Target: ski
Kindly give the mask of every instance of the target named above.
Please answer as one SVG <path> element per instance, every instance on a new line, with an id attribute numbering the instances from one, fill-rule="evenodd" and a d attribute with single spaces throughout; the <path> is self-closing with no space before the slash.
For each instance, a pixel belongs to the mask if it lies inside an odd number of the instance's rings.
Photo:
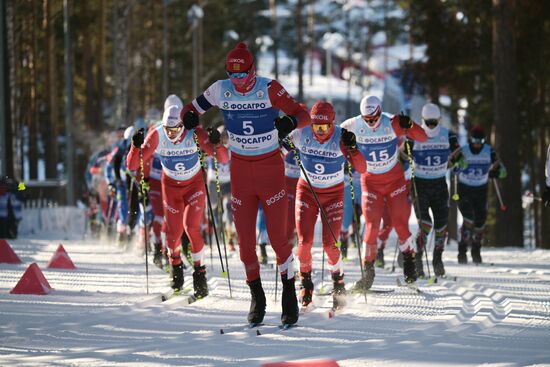
<path id="1" fill-rule="evenodd" d="M 401 287 L 405 287 L 413 290 L 417 292 L 418 293 L 423 293 L 423 291 L 419 289 L 418 285 L 417 285 L 414 283 L 408 283 L 402 284 L 399 278 L 396 278 L 397 286 Z"/>
<path id="2" fill-rule="evenodd" d="M 190 286 L 182 290 L 172 291 L 171 293 L 167 293 L 161 294 L 161 302 L 165 302 L 171 299 L 173 299 L 180 296 L 188 294 L 191 290 Z M 191 296 L 189 297 L 193 297 L 195 296 Z M 190 302 L 188 303 L 193 303 L 191 302 Z"/>
<path id="3" fill-rule="evenodd" d="M 252 334 L 258 336 L 267 334 L 281 331 L 285 331 L 298 326 L 295 324 L 285 324 L 277 325 L 273 324 L 255 323 L 250 324 L 246 325 L 228 326 L 223 328 L 220 328 L 219 333 L 223 335 L 242 332 Z"/>

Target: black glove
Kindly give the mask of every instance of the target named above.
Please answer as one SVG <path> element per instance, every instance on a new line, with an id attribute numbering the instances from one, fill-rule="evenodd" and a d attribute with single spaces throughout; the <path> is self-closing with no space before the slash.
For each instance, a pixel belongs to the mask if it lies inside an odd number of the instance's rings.
<path id="1" fill-rule="evenodd" d="M 192 110 L 188 110 L 186 113 L 181 116 L 180 117 L 183 122 L 184 126 L 186 130 L 190 130 L 193 129 L 199 125 L 199 119 L 197 114 Z"/>
<path id="2" fill-rule="evenodd" d="M 545 206 L 548 206 L 550 203 L 550 187 L 546 185 L 545 190 L 542 195 L 542 201 Z"/>
<path id="3" fill-rule="evenodd" d="M 116 194 L 116 185 L 114 183 L 110 183 L 108 186 L 108 188 L 109 196 L 114 197 Z"/>
<path id="4" fill-rule="evenodd" d="M 140 148 L 141 146 L 144 142 L 145 135 L 144 130 L 145 129 L 141 128 L 132 136 L 132 145 L 136 148 Z"/>
<path id="5" fill-rule="evenodd" d="M 297 126 L 297 121 L 295 117 L 294 116 L 286 115 L 282 115 L 284 116 L 277 117 L 274 121 L 275 128 L 278 130 L 279 139 L 283 139 L 294 130 Z"/>
<path id="6" fill-rule="evenodd" d="M 488 173 L 489 178 L 494 179 L 498 178 L 499 176 L 499 167 L 495 167 L 495 168 L 490 169 Z"/>
<path id="7" fill-rule="evenodd" d="M 356 147 L 356 137 L 354 133 L 342 128 L 341 131 L 341 141 L 345 148 L 348 149 L 355 149 Z"/>
<path id="8" fill-rule="evenodd" d="M 221 140 L 221 136 L 220 132 L 217 129 L 210 127 L 207 129 L 209 141 L 214 145 L 219 144 Z"/>
<path id="9" fill-rule="evenodd" d="M 402 113 L 398 116 L 399 120 L 399 124 L 402 129 L 408 129 L 412 127 L 413 125 L 413 123 L 409 116 L 405 115 Z"/>

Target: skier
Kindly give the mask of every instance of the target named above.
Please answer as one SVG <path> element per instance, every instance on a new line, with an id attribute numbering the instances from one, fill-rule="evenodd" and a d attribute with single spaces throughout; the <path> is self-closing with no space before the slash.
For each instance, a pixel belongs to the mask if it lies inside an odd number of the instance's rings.
<path id="1" fill-rule="evenodd" d="M 167 246 L 170 253 L 171 274 L 172 278 L 171 286 L 177 295 L 181 290 L 183 285 L 183 265 L 181 257 L 181 237 L 184 229 L 190 237 L 194 269 L 193 278 L 194 296 L 201 299 L 209 294 L 206 279 L 206 269 L 203 263 L 204 242 L 200 232 L 200 223 L 205 207 L 205 188 L 202 176 L 197 145 L 193 138 L 197 137 L 200 148 L 211 155 L 216 150 L 217 157 L 222 163 L 228 160 L 227 149 L 220 144 L 220 136 L 217 130 L 209 128 L 207 133 L 202 128 L 190 129 L 184 129 L 179 116 L 181 109 L 178 105 L 171 105 L 164 112 L 161 125 L 148 132 L 146 138 L 143 130 L 138 131 L 132 138 L 132 146 L 128 155 L 128 167 L 136 170 L 140 168 L 140 149 L 144 162 L 148 161 L 155 152 L 159 155 L 162 165 L 162 174 L 161 178 Z"/>
<path id="2" fill-rule="evenodd" d="M 474 126 L 470 131 L 468 144 L 461 147 L 462 153 L 467 163 L 467 169 L 459 170 L 458 179 L 459 209 L 463 217 L 463 224 L 461 230 L 461 239 L 458 246 L 458 263 L 467 264 L 467 248 L 471 247 L 472 261 L 476 264 L 482 264 L 482 258 L 480 253 L 487 214 L 487 201 L 488 179 L 504 179 L 507 175 L 506 169 L 491 146 L 486 141 L 486 136 L 482 127 Z"/>
<path id="3" fill-rule="evenodd" d="M 186 128 L 193 128 L 199 124 L 198 116 L 215 106 L 219 107 L 223 114 L 225 126 L 228 131 L 231 154 L 231 178 L 232 204 L 241 258 L 245 268 L 247 283 L 250 287 L 252 298 L 248 319 L 251 324 L 260 323 L 264 319 L 266 302 L 260 276 L 260 267 L 256 251 L 255 224 L 259 201 L 264 209 L 270 241 L 275 252 L 283 286 L 281 323 L 289 325 L 298 321 L 298 307 L 294 282 L 294 258 L 286 237 L 286 221 L 288 207 L 284 175 L 284 164 L 280 154 L 278 140 L 283 138 L 294 129 L 306 126 L 310 120 L 308 111 L 300 106 L 277 81 L 257 76 L 253 58 L 245 43 L 240 42 L 227 54 L 225 67 L 229 78 L 215 82 L 206 91 L 184 107 L 181 116 Z M 279 110 L 286 114 L 279 117 Z"/>
<path id="4" fill-rule="evenodd" d="M 311 277 L 312 265 L 311 249 L 313 244 L 315 223 L 319 215 L 320 209 L 312 191 L 314 190 L 321 206 L 326 214 L 328 225 L 322 217 L 322 236 L 323 250 L 327 253 L 329 269 L 333 282 L 333 308 L 341 308 L 345 303 L 345 291 L 343 263 L 339 249 L 336 245 L 335 239 L 339 238 L 342 220 L 344 200 L 344 168 L 348 158 L 358 172 L 364 173 L 366 169 L 365 159 L 357 149 L 354 134 L 334 125 L 335 113 L 331 103 L 321 101 L 316 103 L 310 111 L 312 125 L 295 131 L 290 134 L 300 158 L 305 172 L 301 173 L 296 192 L 296 227 L 298 235 L 298 249 L 297 253 L 300 263 L 300 273 L 302 284 L 301 299 L 304 307 L 311 303 L 314 289 Z M 308 177 L 312 187 L 307 182 Z"/>
<path id="5" fill-rule="evenodd" d="M 399 246 L 404 258 L 404 271 L 405 281 L 409 283 L 416 281 L 417 276 L 414 262 L 416 251 L 414 237 L 409 230 L 408 221 L 410 214 L 410 203 L 408 199 L 408 189 L 403 168 L 399 161 L 399 137 L 405 135 L 410 138 L 419 141 L 425 141 L 427 137 L 423 129 L 415 123 L 407 115 L 393 115 L 382 113 L 381 102 L 378 97 L 370 95 L 362 99 L 360 105 L 361 114 L 342 123 L 342 127 L 356 134 L 358 147 L 367 161 L 367 172 L 361 176 L 363 212 L 365 216 L 366 228 L 364 239 L 365 244 L 364 267 L 364 277 L 355 285 L 358 290 L 368 290 L 372 285 L 375 274 L 374 265 L 377 249 L 377 238 L 385 201 L 387 202 L 391 217 L 400 242 Z"/>
<path id="6" fill-rule="evenodd" d="M 418 202 L 415 206 L 416 215 L 420 223 L 416 242 L 417 248 L 416 267 L 418 276 L 423 278 L 424 274 L 422 260 L 430 232 L 434 229 L 433 269 L 436 276 L 442 276 L 446 274 L 442 260 L 442 256 L 447 240 L 448 210 L 449 194 L 446 179 L 446 175 L 449 164 L 457 164 L 464 170 L 466 162 L 460 151 L 460 147 L 455 133 L 440 125 L 441 114 L 438 106 L 432 103 L 428 103 L 423 106 L 421 114 L 423 122 L 422 127 L 429 138 L 424 142 L 407 142 L 412 152 L 414 163 L 414 177 Z M 433 214 L 433 223 L 429 212 L 430 208 Z"/>
<path id="7" fill-rule="evenodd" d="M 550 145 L 549 145 L 547 153 L 546 165 L 545 170 L 546 181 L 545 184 L 545 189 L 542 195 L 542 200 L 544 205 L 547 206 L 550 204 Z"/>

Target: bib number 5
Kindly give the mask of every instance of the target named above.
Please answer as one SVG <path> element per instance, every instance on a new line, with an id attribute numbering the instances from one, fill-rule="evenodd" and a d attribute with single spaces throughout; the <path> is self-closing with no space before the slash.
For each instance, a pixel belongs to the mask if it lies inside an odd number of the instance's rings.
<path id="1" fill-rule="evenodd" d="M 252 124 L 254 122 L 250 121 L 243 121 L 243 133 L 246 135 L 252 135 L 254 132 L 254 128 Z"/>

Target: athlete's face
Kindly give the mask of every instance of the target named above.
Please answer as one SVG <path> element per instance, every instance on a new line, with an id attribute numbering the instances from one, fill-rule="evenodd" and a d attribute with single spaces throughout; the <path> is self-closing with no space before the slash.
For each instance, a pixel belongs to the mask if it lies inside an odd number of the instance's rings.
<path id="1" fill-rule="evenodd" d="M 180 126 L 172 127 L 164 127 L 166 133 L 169 139 L 173 140 L 174 139 L 177 137 L 183 128 L 183 125 L 178 125 Z"/>
<path id="2" fill-rule="evenodd" d="M 362 117 L 365 122 L 366 122 L 368 126 L 373 128 L 376 127 L 380 120 L 380 115 L 371 116 L 367 116 L 363 115 Z"/>

